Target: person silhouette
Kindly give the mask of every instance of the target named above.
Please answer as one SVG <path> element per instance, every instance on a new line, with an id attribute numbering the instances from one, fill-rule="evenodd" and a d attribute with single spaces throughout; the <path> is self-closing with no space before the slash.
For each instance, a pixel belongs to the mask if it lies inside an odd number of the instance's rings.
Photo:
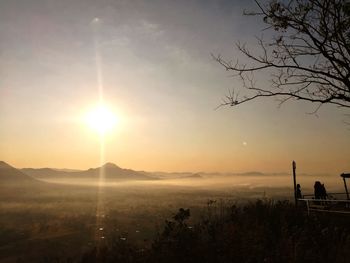
<path id="1" fill-rule="evenodd" d="M 314 195 L 315 199 L 321 199 L 322 193 L 322 186 L 320 182 L 319 181 L 315 181 L 314 188 Z"/>
<path id="2" fill-rule="evenodd" d="M 326 190 L 324 184 L 321 184 L 320 189 L 320 198 L 323 199 L 327 199 L 327 197 L 328 195 Z"/>
<path id="3" fill-rule="evenodd" d="M 297 184 L 296 193 L 296 197 L 297 199 L 301 199 L 302 197 L 301 187 L 300 184 Z"/>

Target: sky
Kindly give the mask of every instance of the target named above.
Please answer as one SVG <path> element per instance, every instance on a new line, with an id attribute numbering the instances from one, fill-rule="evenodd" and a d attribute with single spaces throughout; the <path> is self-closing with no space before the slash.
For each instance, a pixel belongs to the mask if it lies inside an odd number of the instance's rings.
<path id="1" fill-rule="evenodd" d="M 233 45 L 238 41 L 245 42 L 254 50 L 256 42 L 255 36 L 261 36 L 265 27 L 259 17 L 243 16 L 243 10 L 257 10 L 253 1 L 212 1 L 206 0 L 188 1 L 152 0 L 148 1 L 90 0 L 10 0 L 0 0 L 0 159 L 16 167 L 48 167 L 85 169 L 99 166 L 101 159 L 101 138 L 83 120 L 83 116 L 103 98 L 104 103 L 118 116 L 118 124 L 104 136 L 103 161 L 113 162 L 122 167 L 145 171 L 240 172 L 249 171 L 280 172 L 291 171 L 291 160 L 296 160 L 299 171 L 309 173 L 327 173 L 338 174 L 350 170 L 350 128 L 343 122 L 347 121 L 346 112 L 331 106 L 324 106 L 316 114 L 309 114 L 317 106 L 299 102 L 288 102 L 281 107 L 272 99 L 264 99 L 233 108 L 227 107 L 216 109 L 230 89 L 239 87 L 241 83 L 212 59 L 211 54 L 220 54 L 226 58 L 242 58 Z M 259 84 L 267 86 L 269 75 L 262 77 Z"/>

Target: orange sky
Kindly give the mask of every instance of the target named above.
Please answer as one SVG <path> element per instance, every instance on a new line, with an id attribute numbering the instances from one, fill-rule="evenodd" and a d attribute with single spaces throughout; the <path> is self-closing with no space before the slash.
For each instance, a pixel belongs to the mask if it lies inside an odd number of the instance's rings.
<path id="1" fill-rule="evenodd" d="M 105 137 L 105 161 L 113 162 L 122 167 L 151 171 L 259 171 L 272 172 L 289 171 L 291 162 L 294 158 L 302 172 L 316 172 L 339 173 L 350 170 L 350 130 L 343 122 L 349 119 L 338 108 L 325 106 L 318 111 L 318 116 L 307 114 L 316 106 L 302 103 L 288 103 L 281 108 L 272 100 L 262 100 L 236 108 L 225 108 L 214 110 L 228 90 L 242 83 L 231 77 L 211 59 L 210 53 L 220 53 L 228 57 L 237 56 L 231 44 L 239 40 L 246 41 L 254 47 L 254 34 L 258 34 L 263 26 L 256 18 L 241 16 L 243 8 L 252 8 L 243 1 L 219 1 L 212 3 L 176 1 L 172 2 L 156 1 L 145 5 L 143 1 L 128 2 L 108 1 L 98 5 L 93 2 L 88 6 L 81 1 L 43 4 L 39 1 L 19 3 L 0 2 L 0 36 L 1 40 L 0 81 L 0 159 L 18 167 L 90 168 L 100 165 L 100 143 L 98 135 L 82 121 L 82 116 L 99 101 L 101 90 L 105 101 L 121 120 Z M 268 76 L 264 76 L 263 83 L 268 81 Z"/>

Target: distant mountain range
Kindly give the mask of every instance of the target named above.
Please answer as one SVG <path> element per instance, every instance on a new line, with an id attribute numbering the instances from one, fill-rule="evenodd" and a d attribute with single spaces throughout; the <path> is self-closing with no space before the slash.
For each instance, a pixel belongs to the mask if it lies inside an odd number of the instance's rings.
<path id="1" fill-rule="evenodd" d="M 152 172 L 151 174 L 161 179 L 177 179 L 194 178 L 203 178 L 202 173 L 181 172 L 172 172 L 174 173 L 168 172 Z"/>
<path id="2" fill-rule="evenodd" d="M 71 172 L 64 171 L 60 171 L 55 169 L 49 168 L 36 168 L 38 169 L 32 168 L 22 168 L 24 169 L 20 169 L 20 171 L 35 178 L 42 179 L 48 178 L 61 177 L 70 176 Z"/>
<path id="3" fill-rule="evenodd" d="M 112 163 L 107 163 L 100 167 L 92 168 L 85 170 L 62 169 L 50 168 L 29 168 L 17 169 L 2 161 L 0 161 L 0 183 L 19 182 L 38 182 L 38 180 L 60 179 L 64 178 L 71 179 L 69 178 L 80 179 L 98 179 L 102 173 L 106 180 L 128 181 L 131 180 L 149 180 L 172 179 L 181 179 L 190 178 L 197 179 L 221 176 L 254 176 L 289 175 L 288 173 L 265 173 L 254 171 L 255 172 L 237 173 L 210 173 L 202 172 L 198 173 L 184 172 L 177 172 L 173 173 L 165 172 L 151 172 L 137 171 L 130 169 L 124 169 Z"/>
<path id="4" fill-rule="evenodd" d="M 105 179 L 118 180 L 154 180 L 159 179 L 152 174 L 145 172 L 141 172 L 128 169 L 121 168 L 116 165 L 112 163 L 107 163 L 102 166 L 95 168 L 91 168 L 87 170 L 70 170 L 66 169 L 62 170 L 49 168 L 40 168 L 36 169 L 32 168 L 25 168 L 21 169 L 22 172 L 35 178 L 42 179 L 63 178 L 61 177 L 74 178 L 87 178 L 91 179 L 96 178 L 97 180 L 102 173 Z"/>

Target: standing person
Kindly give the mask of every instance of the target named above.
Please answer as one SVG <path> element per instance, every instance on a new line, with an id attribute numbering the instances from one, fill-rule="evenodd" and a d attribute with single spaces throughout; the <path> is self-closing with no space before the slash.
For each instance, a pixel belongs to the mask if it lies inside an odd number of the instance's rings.
<path id="1" fill-rule="evenodd" d="M 322 189 L 322 187 L 321 183 L 319 181 L 315 181 L 314 188 L 314 195 L 315 199 L 321 199 L 322 191 L 321 187 Z"/>
<path id="2" fill-rule="evenodd" d="M 296 193 L 296 197 L 297 199 L 301 199 L 302 197 L 301 187 L 300 184 L 297 184 Z"/>
<path id="3" fill-rule="evenodd" d="M 320 198 L 323 199 L 327 199 L 327 197 L 328 195 L 325 187 L 323 183 L 320 187 Z"/>

